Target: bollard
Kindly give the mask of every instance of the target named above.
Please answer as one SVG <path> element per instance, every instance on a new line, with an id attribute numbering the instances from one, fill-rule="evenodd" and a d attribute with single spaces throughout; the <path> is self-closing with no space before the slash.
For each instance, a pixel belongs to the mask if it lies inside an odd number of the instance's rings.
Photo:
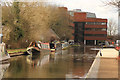
<path id="1" fill-rule="evenodd" d="M 100 51 L 100 56 L 102 56 L 101 49 Z"/>
<path id="2" fill-rule="evenodd" d="M 102 56 L 101 49 L 100 50 L 100 56 Z M 101 43 L 101 47 L 103 50 L 103 45 Z"/>

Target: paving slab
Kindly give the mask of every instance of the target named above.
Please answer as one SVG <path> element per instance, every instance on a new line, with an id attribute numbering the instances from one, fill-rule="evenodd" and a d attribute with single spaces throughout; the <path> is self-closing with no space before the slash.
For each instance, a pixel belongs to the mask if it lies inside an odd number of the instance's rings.
<path id="1" fill-rule="evenodd" d="M 101 58 L 100 61 L 100 63 L 98 71 L 98 77 L 96 78 L 118 78 L 118 60 L 116 59 L 109 59 Z"/>
<path id="2" fill-rule="evenodd" d="M 118 58 L 117 60 L 118 56 L 118 51 L 112 48 L 104 48 L 102 49 L 98 52 L 96 57 L 86 77 L 87 78 L 104 78 L 102 79 L 107 78 L 112 78 L 110 79 L 114 78 L 112 79 L 116 78 L 115 79 L 117 78 L 118 80 Z M 99 54 L 102 53 L 102 56 Z"/>
<path id="3" fill-rule="evenodd" d="M 102 56 L 99 57 L 108 58 L 117 58 L 118 56 L 118 51 L 116 49 L 112 48 L 103 48 L 105 49 L 101 49 L 98 53 L 99 55 L 101 51 L 102 55 Z"/>

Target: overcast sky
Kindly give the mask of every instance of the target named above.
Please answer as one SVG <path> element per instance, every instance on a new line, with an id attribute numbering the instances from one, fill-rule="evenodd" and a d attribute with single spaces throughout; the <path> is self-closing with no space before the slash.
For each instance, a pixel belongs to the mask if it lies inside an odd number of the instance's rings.
<path id="1" fill-rule="evenodd" d="M 116 9 L 112 7 L 108 6 L 104 6 L 106 5 L 102 2 L 108 1 L 110 0 L 51 0 L 61 6 L 67 7 L 69 10 L 76 9 L 81 9 L 83 11 L 88 12 L 92 12 L 97 14 L 95 15 L 99 18 L 107 18 L 108 20 L 112 19 L 116 21 L 117 23 L 118 19 L 118 14 Z"/>

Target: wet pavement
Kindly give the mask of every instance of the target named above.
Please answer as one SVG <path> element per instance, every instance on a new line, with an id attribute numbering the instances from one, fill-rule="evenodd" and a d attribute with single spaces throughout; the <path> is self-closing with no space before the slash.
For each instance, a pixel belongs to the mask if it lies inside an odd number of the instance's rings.
<path id="1" fill-rule="evenodd" d="M 84 78 L 88 72 L 92 63 L 93 62 L 98 51 L 91 51 L 90 48 L 92 47 L 72 47 L 66 50 L 56 52 L 56 53 L 48 51 L 42 51 L 36 55 L 29 55 L 25 56 L 25 55 L 14 57 L 13 56 L 10 60 L 9 66 L 4 73 L 3 79 L 4 78 Z"/>

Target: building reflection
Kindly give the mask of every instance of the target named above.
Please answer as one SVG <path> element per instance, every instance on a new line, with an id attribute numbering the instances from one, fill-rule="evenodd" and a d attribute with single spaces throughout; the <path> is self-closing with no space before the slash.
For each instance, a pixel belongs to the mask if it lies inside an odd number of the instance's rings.
<path id="1" fill-rule="evenodd" d="M 89 46 L 85 46 L 83 45 L 79 47 L 74 47 L 73 51 L 69 51 L 71 52 L 75 52 L 73 54 L 73 62 L 71 63 L 72 69 L 71 73 L 67 74 L 66 73 L 66 78 L 84 78 L 86 75 L 90 67 L 90 65 L 94 60 L 95 56 L 98 51 L 91 51 L 91 47 Z"/>
<path id="2" fill-rule="evenodd" d="M 50 55 L 50 61 L 54 61 L 55 59 L 55 52 L 51 52 Z"/>

